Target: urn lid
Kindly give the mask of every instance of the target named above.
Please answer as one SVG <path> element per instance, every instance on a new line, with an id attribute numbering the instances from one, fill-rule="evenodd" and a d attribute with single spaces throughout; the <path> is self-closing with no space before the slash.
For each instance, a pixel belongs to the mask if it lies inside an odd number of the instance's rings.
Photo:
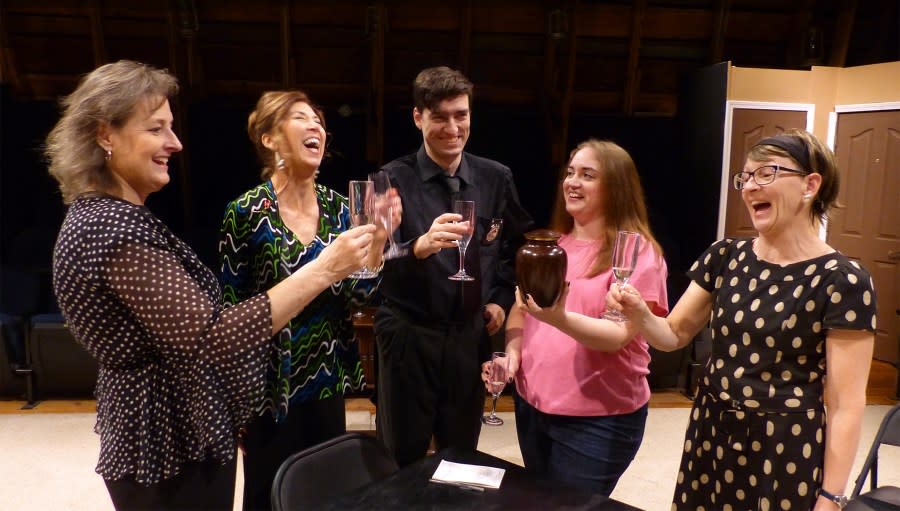
<path id="1" fill-rule="evenodd" d="M 533 230 L 526 233 L 524 235 L 526 239 L 536 241 L 557 241 L 561 236 L 561 234 L 555 231 L 547 229 L 536 229 L 538 230 Z"/>

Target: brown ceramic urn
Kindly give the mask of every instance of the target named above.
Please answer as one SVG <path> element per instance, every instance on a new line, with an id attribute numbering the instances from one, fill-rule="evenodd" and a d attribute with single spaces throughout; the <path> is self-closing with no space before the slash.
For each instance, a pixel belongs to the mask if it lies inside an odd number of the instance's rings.
<path id="1" fill-rule="evenodd" d="M 542 307 L 548 307 L 556 301 L 565 283 L 567 264 L 567 256 L 565 250 L 557 244 L 560 234 L 554 231 L 541 229 L 525 233 L 526 242 L 517 252 L 515 260 L 517 284 L 521 292 L 531 295 L 537 304 Z"/>

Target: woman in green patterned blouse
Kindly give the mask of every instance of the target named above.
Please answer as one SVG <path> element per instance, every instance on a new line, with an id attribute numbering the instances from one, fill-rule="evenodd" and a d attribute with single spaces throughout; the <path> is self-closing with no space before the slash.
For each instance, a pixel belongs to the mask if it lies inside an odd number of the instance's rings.
<path id="1" fill-rule="evenodd" d="M 227 302 L 236 303 L 273 285 L 316 258 L 340 233 L 351 227 L 347 198 L 314 181 L 327 146 L 323 113 L 301 91 L 277 91 L 264 93 L 248 120 L 248 133 L 263 164 L 262 177 L 265 181 L 228 204 L 223 221 L 219 249 L 222 281 Z M 365 384 L 351 319 L 351 309 L 367 302 L 379 281 L 344 279 L 323 292 L 272 338 L 272 352 L 264 400 L 258 406 L 256 418 L 244 433 L 244 509 L 270 509 L 270 488 L 277 468 L 290 454 L 345 432 L 344 392 L 362 390 Z M 369 252 L 368 268 L 380 267 L 386 232 L 379 227 Z M 400 198 L 391 192 L 395 226 L 399 224 Z"/>

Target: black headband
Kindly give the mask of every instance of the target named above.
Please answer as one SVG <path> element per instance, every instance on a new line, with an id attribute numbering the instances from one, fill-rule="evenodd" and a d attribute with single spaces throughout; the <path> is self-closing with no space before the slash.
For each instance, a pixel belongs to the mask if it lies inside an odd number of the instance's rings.
<path id="1" fill-rule="evenodd" d="M 805 143 L 801 138 L 787 135 L 777 135 L 777 136 L 766 138 L 759 141 L 754 147 L 761 145 L 768 145 L 777 147 L 787 151 L 790 156 L 801 166 L 803 171 L 812 172 L 808 154 L 808 149 Z"/>

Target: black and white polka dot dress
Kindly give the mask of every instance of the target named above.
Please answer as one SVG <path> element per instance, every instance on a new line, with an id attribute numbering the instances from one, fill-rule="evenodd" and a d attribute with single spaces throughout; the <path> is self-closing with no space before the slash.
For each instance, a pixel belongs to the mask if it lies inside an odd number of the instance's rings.
<path id="1" fill-rule="evenodd" d="M 875 330 L 875 295 L 869 273 L 838 252 L 783 266 L 759 260 L 752 249 L 753 240 L 723 240 L 713 244 L 687 272 L 692 280 L 714 295 L 711 316 L 712 354 L 703 376 L 687 430 L 672 510 L 811 510 L 822 479 L 824 444 L 823 378 L 825 374 L 825 340 L 828 329 Z"/>
<path id="2" fill-rule="evenodd" d="M 236 454 L 235 430 L 251 418 L 253 407 L 262 395 L 271 328 L 271 312 L 267 295 L 261 294 L 232 307 L 224 308 L 221 290 L 214 274 L 200 262 L 195 253 L 146 208 L 104 194 L 77 198 L 69 207 L 56 244 L 53 260 L 53 287 L 65 318 L 76 339 L 97 359 L 100 367 L 96 390 L 98 405 L 96 430 L 100 436 L 101 449 L 97 472 L 109 481 L 132 476 L 138 482 L 152 484 L 176 475 L 184 462 L 212 459 L 224 462 Z"/>

